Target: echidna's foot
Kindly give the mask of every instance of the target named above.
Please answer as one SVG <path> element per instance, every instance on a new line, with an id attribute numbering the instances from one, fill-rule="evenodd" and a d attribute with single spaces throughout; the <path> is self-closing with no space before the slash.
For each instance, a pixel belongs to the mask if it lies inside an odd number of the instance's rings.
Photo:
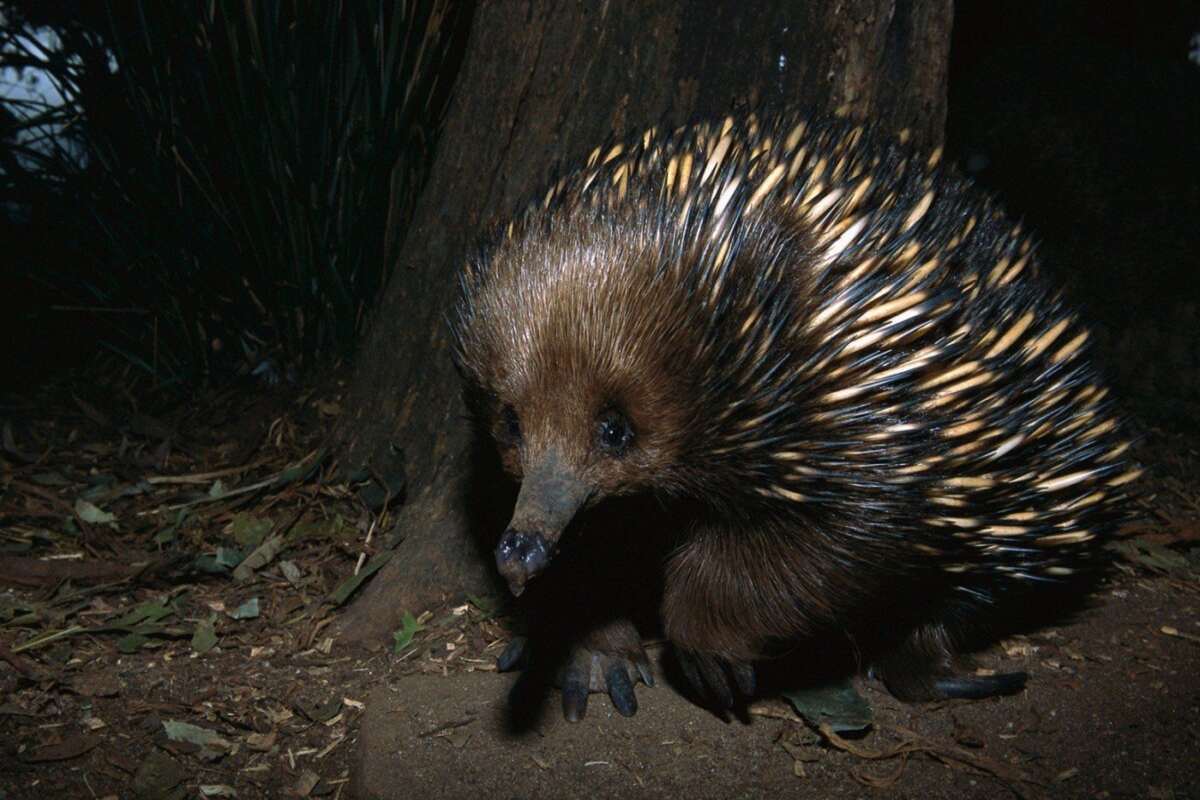
<path id="1" fill-rule="evenodd" d="M 735 702 L 754 696 L 756 689 L 756 680 L 754 668 L 749 662 L 731 661 L 712 654 L 686 650 L 676 647 L 675 653 L 685 677 L 699 698 L 712 704 L 721 710 L 734 708 Z"/>
<path id="2" fill-rule="evenodd" d="M 653 676 L 644 652 L 633 658 L 624 655 L 604 652 L 576 646 L 559 674 L 559 682 L 562 692 L 562 705 L 565 718 L 569 721 L 578 721 L 585 716 L 589 693 L 604 693 L 608 694 L 616 710 L 623 716 L 629 717 L 636 713 L 638 705 L 634 687 L 639 680 L 653 687 Z"/>
<path id="3" fill-rule="evenodd" d="M 914 702 L 949 699 L 979 699 L 1016 693 L 1024 688 L 1028 675 L 1023 672 L 980 674 L 975 671 L 973 660 L 959 654 L 953 629 L 945 622 L 933 622 L 914 628 L 902 642 L 872 664 L 871 675 L 883 682 L 890 693 L 901 701 Z"/>
<path id="4" fill-rule="evenodd" d="M 528 637 L 523 636 L 515 636 L 509 643 L 497 659 L 497 668 L 501 673 L 516 670 L 526 670 L 532 662 L 531 655 L 532 649 L 529 645 Z"/>
<path id="5" fill-rule="evenodd" d="M 623 648 L 622 652 L 614 652 L 582 645 L 572 647 L 563 666 L 557 672 L 555 683 L 561 690 L 563 714 L 568 721 L 575 722 L 585 717 L 590 693 L 603 693 L 608 695 L 618 713 L 628 718 L 637 712 L 638 704 L 634 687 L 639 681 L 650 687 L 654 685 L 653 673 L 648 658 L 638 642 L 634 650 Z M 533 662 L 529 641 L 524 637 L 515 637 L 498 658 L 497 667 L 501 672 L 529 668 Z"/>
<path id="6" fill-rule="evenodd" d="M 927 647 L 930 639 L 918 642 L 926 647 L 917 647 L 912 641 L 873 663 L 870 674 L 882 681 L 891 694 L 902 701 L 915 702 L 949 699 L 979 699 L 1016 693 L 1024 688 L 1028 675 L 1023 672 L 980 674 L 974 671 L 972 661 L 957 655 L 947 646 L 940 646 L 936 649 Z"/>

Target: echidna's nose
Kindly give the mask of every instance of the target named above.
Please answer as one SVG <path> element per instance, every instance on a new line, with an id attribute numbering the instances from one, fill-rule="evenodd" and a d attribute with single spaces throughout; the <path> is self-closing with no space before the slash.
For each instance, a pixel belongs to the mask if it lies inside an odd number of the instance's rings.
<path id="1" fill-rule="evenodd" d="M 547 448 L 530 455 L 524 467 L 524 475 L 512 518 L 495 551 L 496 565 L 515 596 L 521 594 L 527 582 L 546 569 L 554 555 L 559 539 L 578 511 L 588 500 L 592 491 L 556 448 Z"/>
<path id="2" fill-rule="evenodd" d="M 510 528 L 504 534 L 495 550 L 495 557 L 498 570 L 507 582 L 514 596 L 520 596 L 527 581 L 543 571 L 549 563 L 552 546 L 541 533 L 516 530 Z"/>

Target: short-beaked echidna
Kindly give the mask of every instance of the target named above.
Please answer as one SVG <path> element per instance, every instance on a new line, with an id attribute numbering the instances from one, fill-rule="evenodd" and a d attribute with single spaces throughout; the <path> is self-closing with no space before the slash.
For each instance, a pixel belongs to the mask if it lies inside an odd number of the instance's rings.
<path id="1" fill-rule="evenodd" d="M 1041 281 L 1033 244 L 990 200 L 940 163 L 940 151 L 921 157 L 849 123 L 783 115 L 732 118 L 600 148 L 518 216 L 466 270 L 452 326 L 470 405 L 521 488 L 512 520 L 495 550 L 498 568 L 515 594 L 549 565 L 569 524 L 568 541 L 610 537 L 614 522 L 589 525 L 586 519 L 617 497 L 648 496 L 662 511 L 651 536 L 664 543 L 658 604 L 663 628 L 690 680 L 723 706 L 755 688 L 754 661 L 829 633 L 848 640 L 895 694 L 904 698 L 988 695 L 1019 688 L 1024 675 L 977 676 L 955 667 L 959 623 L 972 624 L 1017 587 L 1059 582 L 1098 563 L 1098 547 L 1123 519 L 1137 474 L 1108 393 L 1089 360 L 1089 334 L 1061 298 Z M 589 691 L 607 691 L 623 714 L 636 710 L 633 682 L 651 679 L 625 600 L 645 587 L 622 584 L 623 567 L 612 581 L 573 594 L 577 624 L 562 682 L 566 716 L 581 717 Z M 569 581 L 583 585 L 603 568 L 600 546 Z"/>

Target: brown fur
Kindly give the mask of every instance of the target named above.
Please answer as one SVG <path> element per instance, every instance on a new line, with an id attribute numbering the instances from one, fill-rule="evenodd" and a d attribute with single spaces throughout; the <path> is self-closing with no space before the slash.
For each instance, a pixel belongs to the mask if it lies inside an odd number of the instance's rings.
<path id="1" fill-rule="evenodd" d="M 634 245 L 617 237 L 582 248 L 575 243 L 586 234 L 583 230 L 548 243 L 534 257 L 546 267 L 533 275 L 517 270 L 498 270 L 493 276 L 495 290 L 487 298 L 497 304 L 480 312 L 523 326 L 521 332 L 484 328 L 469 345 L 480 368 L 479 384 L 495 387 L 495 397 L 511 398 L 522 422 L 522 444 L 527 458 L 556 443 L 603 495 L 622 494 L 647 488 L 677 462 L 687 430 L 686 410 L 678 402 L 686 387 L 670 364 L 681 356 L 680 348 L 665 347 L 656 330 L 658 318 L 652 305 L 643 303 L 651 288 L 644 284 L 597 281 L 592 269 L 597 263 L 634 261 L 641 256 Z M 646 432 L 634 457 L 619 461 L 600 458 L 590 451 L 591 419 L 613 402 L 626 409 L 636 430 Z M 492 408 L 492 426 L 505 468 L 517 478 L 523 473 L 519 453 L 501 429 L 501 414 Z M 612 319 L 604 303 L 628 304 L 645 312 Z M 578 331 L 595 331 L 587 349 L 572 346 Z"/>

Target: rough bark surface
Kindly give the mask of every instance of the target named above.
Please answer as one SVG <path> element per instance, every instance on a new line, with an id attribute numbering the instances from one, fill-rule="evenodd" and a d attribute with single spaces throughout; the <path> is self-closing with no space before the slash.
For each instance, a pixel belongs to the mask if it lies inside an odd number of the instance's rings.
<path id="1" fill-rule="evenodd" d="M 340 621 L 340 634 L 347 640 L 383 643 L 405 610 L 418 611 L 448 594 L 491 586 L 490 545 L 511 511 L 511 498 L 496 471 L 475 451 L 452 364 L 445 316 L 454 299 L 459 266 L 477 240 L 543 185 L 555 167 L 573 163 L 611 135 L 622 136 L 654 125 L 677 126 L 695 118 L 727 114 L 736 109 L 788 104 L 876 119 L 883 128 L 907 129 L 917 142 L 940 144 L 944 123 L 952 0 L 847 0 L 837 3 L 783 2 L 764 8 L 715 0 L 640 0 L 636 3 L 531 1 L 479 3 L 434 164 L 386 293 L 378 307 L 347 398 L 347 413 L 335 435 L 348 465 L 390 475 L 402 469 L 408 480 L 407 500 L 398 517 L 399 550 Z"/>

